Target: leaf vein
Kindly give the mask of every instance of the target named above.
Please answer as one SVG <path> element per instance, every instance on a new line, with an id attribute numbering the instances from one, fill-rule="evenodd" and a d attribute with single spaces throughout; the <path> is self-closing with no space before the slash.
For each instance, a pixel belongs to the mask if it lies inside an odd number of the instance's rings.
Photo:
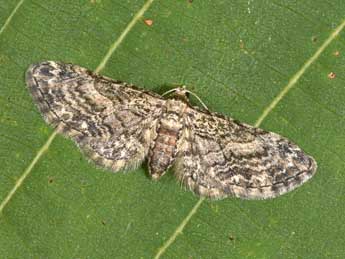
<path id="1" fill-rule="evenodd" d="M 22 4 L 23 4 L 24 0 L 20 0 L 15 7 L 9 16 L 6 20 L 4 24 L 0 29 L 0 37 L 2 33 L 3 33 L 10 23 L 12 19 Z"/>
<path id="2" fill-rule="evenodd" d="M 58 128 L 57 127 L 51 135 L 50 135 L 48 139 L 44 144 L 38 151 L 36 155 L 24 172 L 16 182 L 13 188 L 9 192 L 1 203 L 0 206 L 0 216 L 6 206 L 18 189 L 23 183 L 34 167 L 39 160 L 49 148 L 52 142 L 56 136 L 58 132 Z M 153 2 L 155 0 L 148 0 L 143 6 L 136 14 L 119 36 L 110 47 L 104 58 L 101 61 L 99 65 L 94 72 L 100 72 L 105 66 L 109 60 L 112 55 L 133 27 Z M 10 21 L 17 10 L 24 1 L 25 0 L 21 0 L 18 4 L 0 31 L 0 36 L 4 29 Z"/>
<path id="3" fill-rule="evenodd" d="M 157 253 L 154 258 L 155 259 L 159 259 L 160 257 L 166 250 L 175 240 L 179 234 L 181 234 L 183 230 L 189 221 L 196 212 L 205 199 L 204 197 L 201 197 L 191 210 L 185 218 L 181 223 L 176 229 L 171 237 L 164 243 L 162 247 L 159 248 Z"/>
<path id="4" fill-rule="evenodd" d="M 317 50 L 312 57 L 309 58 L 303 65 L 291 78 L 286 86 L 279 93 L 273 100 L 264 110 L 262 114 L 255 123 L 256 124 L 254 124 L 257 128 L 267 116 L 277 105 L 288 92 L 294 87 L 301 77 L 306 71 L 318 58 L 327 47 L 336 37 L 344 27 L 345 25 L 345 20 L 343 20 L 341 24 L 335 29 L 325 41 Z"/>
<path id="5" fill-rule="evenodd" d="M 129 32 L 137 22 L 143 15 L 149 7 L 150 7 L 154 0 L 148 0 L 143 6 L 136 14 L 133 19 L 129 22 L 125 29 L 120 35 L 117 39 L 110 47 L 108 51 L 95 71 L 97 73 L 101 71 L 105 66 L 112 55 L 116 50 L 125 38 Z"/>
<path id="6" fill-rule="evenodd" d="M 25 170 L 24 172 L 16 182 L 14 186 L 7 195 L 0 205 L 0 216 L 6 206 L 18 189 L 23 183 L 26 178 L 30 173 L 37 162 L 47 150 L 54 139 L 57 133 L 56 129 L 50 136 L 47 141 L 38 151 L 36 155 L 32 161 L 29 165 Z"/>
<path id="7" fill-rule="evenodd" d="M 337 36 L 342 30 L 345 26 L 345 19 L 340 24 L 330 35 L 325 41 L 317 50 L 312 57 L 309 58 L 304 64 L 291 78 L 288 83 L 265 109 L 261 115 L 255 123 L 255 127 L 259 127 L 263 121 L 272 111 L 283 98 L 295 85 L 308 68 L 314 63 L 327 47 Z M 170 245 L 173 244 L 178 235 L 181 233 L 192 217 L 197 211 L 205 199 L 206 198 L 201 197 L 181 223 L 176 229 L 169 239 L 159 248 L 157 253 L 154 258 L 159 259 L 163 253 L 167 250 Z"/>

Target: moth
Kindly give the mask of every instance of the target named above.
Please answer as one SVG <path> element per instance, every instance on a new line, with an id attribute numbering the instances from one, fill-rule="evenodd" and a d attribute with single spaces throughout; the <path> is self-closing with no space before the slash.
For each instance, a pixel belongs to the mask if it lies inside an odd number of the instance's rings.
<path id="1" fill-rule="evenodd" d="M 47 123 L 57 128 L 58 131 L 72 138 L 87 157 L 98 165 L 115 172 L 133 170 L 147 158 L 150 177 L 158 181 L 172 165 L 177 179 L 184 185 L 198 195 L 216 199 L 232 196 L 248 199 L 263 199 L 276 197 L 292 190 L 304 183 L 315 174 L 317 167 L 315 160 L 296 145 L 280 135 L 250 126 L 204 108 L 192 106 L 188 100 L 189 91 L 182 86 L 169 91 L 169 98 L 138 88 L 133 85 L 96 74 L 89 70 L 76 65 L 52 61 L 46 61 L 30 66 L 26 74 L 26 82 L 36 104 Z"/>

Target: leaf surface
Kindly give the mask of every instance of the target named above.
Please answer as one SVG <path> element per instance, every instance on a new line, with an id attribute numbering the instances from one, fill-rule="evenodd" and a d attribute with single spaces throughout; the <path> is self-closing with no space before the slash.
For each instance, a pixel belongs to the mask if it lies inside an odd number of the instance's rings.
<path id="1" fill-rule="evenodd" d="M 232 258 L 254 257 L 259 258 L 281 257 L 288 258 L 344 257 L 345 252 L 343 242 L 345 206 L 344 170 L 345 146 L 345 83 L 344 5 L 342 1 L 174 1 L 117 1 L 103 0 L 81 1 L 3 0 L 0 9 L 0 252 L 3 258 L 151 258 L 161 254 L 163 258 Z M 133 83 L 146 89 L 161 93 L 177 84 L 185 84 L 203 100 L 210 109 L 253 125 L 260 122 L 260 127 L 283 135 L 297 143 L 318 162 L 318 172 L 312 180 L 295 191 L 273 200 L 247 201 L 231 198 L 220 201 L 200 201 L 192 193 L 183 190 L 170 173 L 158 182 L 149 180 L 146 164 L 129 174 L 113 174 L 96 168 L 86 160 L 72 141 L 59 135 L 52 137 L 53 129 L 44 123 L 25 85 L 24 74 L 29 64 L 44 60 L 58 60 L 77 64 L 113 78 Z"/>

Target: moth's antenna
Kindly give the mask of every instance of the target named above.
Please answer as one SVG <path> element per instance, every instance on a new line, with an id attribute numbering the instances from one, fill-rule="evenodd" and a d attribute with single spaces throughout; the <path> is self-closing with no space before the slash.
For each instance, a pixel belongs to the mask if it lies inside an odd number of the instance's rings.
<path id="1" fill-rule="evenodd" d="M 185 85 L 183 85 L 180 87 L 174 88 L 162 94 L 162 96 L 164 96 L 173 92 L 181 90 L 182 87 L 183 91 L 192 95 L 199 101 L 206 110 L 208 110 L 208 108 L 205 104 L 201 99 L 200 97 L 199 97 L 194 93 L 188 90 L 187 90 Z"/>
<path id="2" fill-rule="evenodd" d="M 180 88 L 174 88 L 170 90 L 169 90 L 162 94 L 162 96 L 164 96 L 173 92 L 174 92 Z"/>
<path id="3" fill-rule="evenodd" d="M 205 104 L 201 99 L 200 97 L 199 97 L 194 93 L 188 90 L 185 90 L 186 92 L 192 94 L 202 105 L 207 111 L 208 109 L 208 108 Z"/>

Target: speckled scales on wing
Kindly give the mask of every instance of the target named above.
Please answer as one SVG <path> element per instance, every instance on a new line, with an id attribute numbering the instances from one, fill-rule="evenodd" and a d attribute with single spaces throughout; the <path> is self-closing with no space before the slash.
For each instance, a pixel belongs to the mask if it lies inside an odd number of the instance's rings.
<path id="1" fill-rule="evenodd" d="M 98 164 L 116 171 L 123 169 L 137 167 L 146 156 L 151 142 L 155 136 L 157 120 L 161 113 L 165 102 L 157 95 L 140 90 L 128 84 L 97 75 L 86 69 L 75 65 L 50 61 L 46 61 L 29 67 L 26 76 L 27 84 L 39 109 L 48 123 L 55 126 L 59 125 L 58 129 L 68 136 L 72 137 L 81 148 L 93 160 Z"/>
<path id="2" fill-rule="evenodd" d="M 307 155 L 298 147 L 282 136 L 243 124 L 215 113 L 204 112 L 198 109 L 188 108 L 185 114 L 185 122 L 184 141 L 180 148 L 176 164 L 176 173 L 179 179 L 190 189 L 199 195 L 217 199 L 232 196 L 248 199 L 257 199 L 272 198 L 278 196 L 294 189 L 312 177 L 316 170 L 316 163 L 313 158 Z"/>
<path id="3" fill-rule="evenodd" d="M 48 123 L 57 126 L 57 130 L 71 137 L 88 156 L 99 165 L 115 171 L 137 167 L 147 156 L 150 176 L 157 181 L 175 162 L 175 173 L 182 183 L 199 195 L 217 199 L 233 196 L 249 199 L 273 198 L 292 190 L 311 178 L 316 170 L 316 163 L 313 158 L 307 155 L 297 146 L 282 136 L 243 124 L 218 114 L 205 111 L 190 105 L 186 94 L 190 92 L 181 86 L 167 92 L 174 93 L 172 97 L 164 99 L 160 96 L 125 83 L 97 75 L 86 69 L 75 65 L 49 61 L 30 66 L 27 72 L 27 83 L 36 104 Z"/>

